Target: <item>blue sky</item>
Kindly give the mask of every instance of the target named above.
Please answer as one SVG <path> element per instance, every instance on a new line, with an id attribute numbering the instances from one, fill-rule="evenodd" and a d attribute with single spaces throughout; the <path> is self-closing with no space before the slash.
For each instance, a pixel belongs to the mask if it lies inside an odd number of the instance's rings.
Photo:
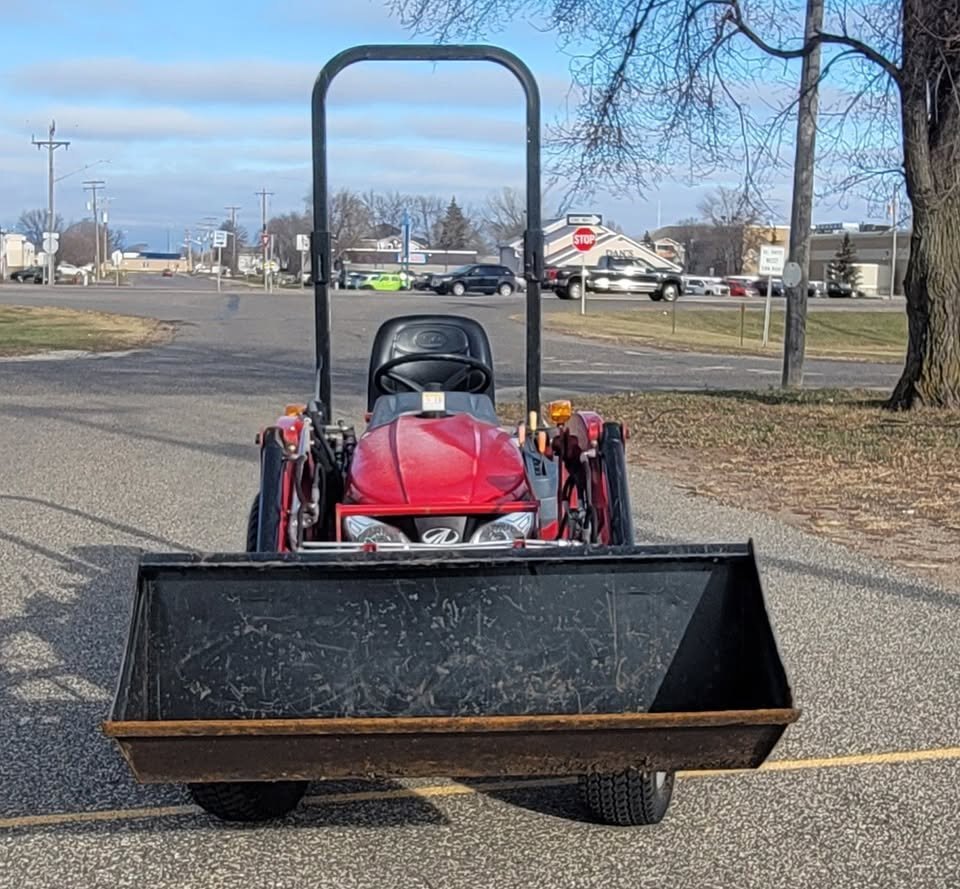
<path id="1" fill-rule="evenodd" d="M 250 232 L 259 226 L 259 188 L 271 191 L 270 213 L 300 210 L 310 182 L 309 101 L 313 80 L 327 58 L 357 42 L 407 42 L 410 36 L 389 17 L 381 0 L 235 0 L 223 4 L 169 0 L 162 4 L 122 0 L 46 0 L 42 7 L 5 4 L 4 50 L 0 59 L 0 226 L 11 226 L 24 208 L 46 207 L 46 156 L 30 144 L 31 135 L 44 138 L 51 117 L 57 121 L 57 137 L 72 141 L 68 150 L 57 151 L 57 208 L 69 222 L 87 215 L 83 179 L 105 179 L 111 224 L 125 230 L 128 242 L 145 241 L 156 250 L 181 243 L 185 230 L 209 216 L 224 217 L 226 205 L 241 205 L 240 220 Z M 489 191 L 523 182 L 523 105 L 519 86 L 495 65 L 439 65 L 361 64 L 345 71 L 330 89 L 330 185 L 455 195 L 463 203 L 479 203 Z M 562 109 L 569 82 L 566 58 L 556 52 L 553 37 L 524 24 L 498 35 L 495 42 L 522 55 L 541 83 L 546 121 Z M 594 206 L 638 235 L 656 225 L 658 196 L 662 202 L 664 224 L 692 214 L 711 181 L 694 188 L 667 182 L 645 201 L 598 197 Z M 828 217 L 860 219 L 862 211 L 828 211 Z"/>

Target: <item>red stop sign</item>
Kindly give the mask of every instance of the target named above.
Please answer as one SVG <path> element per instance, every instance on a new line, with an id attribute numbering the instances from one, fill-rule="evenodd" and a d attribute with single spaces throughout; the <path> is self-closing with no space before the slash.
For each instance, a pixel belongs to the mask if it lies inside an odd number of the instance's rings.
<path id="1" fill-rule="evenodd" d="M 596 235 L 590 228 L 582 227 L 576 230 L 573 235 L 573 244 L 578 251 L 585 252 L 593 248 L 596 242 Z"/>

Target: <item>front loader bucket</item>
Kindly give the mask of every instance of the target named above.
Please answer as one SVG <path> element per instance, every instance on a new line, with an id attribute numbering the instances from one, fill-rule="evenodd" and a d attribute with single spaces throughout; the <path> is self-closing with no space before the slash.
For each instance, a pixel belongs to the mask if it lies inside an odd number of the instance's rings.
<path id="1" fill-rule="evenodd" d="M 711 545 L 457 552 L 342 553 L 158 556 L 141 561 L 130 635 L 114 706 L 104 731 L 118 740 L 137 778 L 146 783 L 384 776 L 570 775 L 596 771 L 748 768 L 759 766 L 797 715 L 769 623 L 751 545 Z"/>

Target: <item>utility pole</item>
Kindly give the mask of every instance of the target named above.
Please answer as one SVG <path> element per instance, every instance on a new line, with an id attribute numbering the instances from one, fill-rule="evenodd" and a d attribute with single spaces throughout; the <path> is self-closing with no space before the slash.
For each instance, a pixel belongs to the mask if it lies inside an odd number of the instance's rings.
<path id="1" fill-rule="evenodd" d="M 816 133 L 818 109 L 818 84 L 820 76 L 821 44 L 815 41 L 822 29 L 824 13 L 824 0 L 807 0 L 804 45 L 806 51 L 802 59 L 801 88 L 799 98 L 788 260 L 800 266 L 801 278 L 796 287 L 786 288 L 786 311 L 782 379 L 783 388 L 795 388 L 802 386 L 809 271 L 809 252 L 813 201 Z"/>
<path id="2" fill-rule="evenodd" d="M 230 214 L 230 219 L 233 239 L 232 260 L 232 274 L 236 275 L 238 271 L 238 240 L 236 234 L 236 213 L 243 207 L 231 205 L 225 208 Z"/>
<path id="3" fill-rule="evenodd" d="M 892 233 L 891 266 L 890 299 L 894 299 L 896 286 L 897 252 L 897 231 L 898 219 L 897 192 L 895 188 L 894 190 L 891 207 L 892 217 Z"/>
<path id="4" fill-rule="evenodd" d="M 269 291 L 268 259 L 270 239 L 267 230 L 267 207 L 268 197 L 273 196 L 273 193 L 267 192 L 264 187 L 260 192 L 256 193 L 261 199 L 262 223 L 261 238 L 263 257 L 264 290 Z"/>
<path id="5" fill-rule="evenodd" d="M 48 150 L 48 231 L 52 240 L 55 222 L 54 207 L 54 153 L 59 148 L 69 146 L 70 142 L 65 140 L 55 140 L 55 121 L 51 121 L 47 140 L 38 140 L 32 136 L 32 142 L 39 149 L 45 146 Z M 55 280 L 55 251 L 47 251 L 47 283 L 52 285 Z"/>
<path id="6" fill-rule="evenodd" d="M 95 227 L 95 263 L 94 278 L 95 282 L 99 282 L 101 263 L 99 216 L 98 215 L 97 196 L 98 190 L 105 186 L 105 182 L 101 180 L 88 180 L 83 182 L 84 190 L 90 191 L 92 196 L 91 205 Z"/>

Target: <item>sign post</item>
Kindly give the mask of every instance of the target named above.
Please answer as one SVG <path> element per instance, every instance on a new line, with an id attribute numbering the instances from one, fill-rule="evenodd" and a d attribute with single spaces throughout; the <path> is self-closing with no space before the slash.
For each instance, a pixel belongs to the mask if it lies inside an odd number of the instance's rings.
<path id="1" fill-rule="evenodd" d="M 764 312 L 764 321 L 762 343 L 763 348 L 768 345 L 771 308 L 772 286 L 772 278 L 783 274 L 784 265 L 786 257 L 786 247 L 765 244 L 760 246 L 759 275 L 768 277 L 766 298 Z"/>
<path id="2" fill-rule="evenodd" d="M 296 247 L 301 257 L 300 270 L 301 284 L 303 284 L 303 277 L 306 267 L 306 262 L 310 247 L 310 239 L 308 234 L 296 234 Z"/>
<path id="3" fill-rule="evenodd" d="M 111 255 L 111 259 L 115 267 L 116 275 L 116 286 L 119 286 L 120 282 L 120 270 L 123 258 L 123 253 L 119 250 L 115 250 Z"/>
<path id="4" fill-rule="evenodd" d="M 55 283 L 55 256 L 59 248 L 59 232 L 43 232 L 42 246 L 47 258 L 45 264 L 47 271 L 47 283 L 51 285 Z"/>
<path id="5" fill-rule="evenodd" d="M 584 226 L 577 229 L 573 234 L 573 245 L 581 254 L 580 303 L 580 315 L 586 315 L 586 253 L 593 248 L 596 242 L 596 236 L 592 229 Z M 569 216 L 568 221 L 572 218 L 587 218 Z"/>
<path id="6" fill-rule="evenodd" d="M 213 246 L 217 248 L 217 287 L 218 293 L 221 292 L 222 260 L 222 248 L 227 246 L 229 233 L 225 230 L 216 230 L 213 235 Z"/>

